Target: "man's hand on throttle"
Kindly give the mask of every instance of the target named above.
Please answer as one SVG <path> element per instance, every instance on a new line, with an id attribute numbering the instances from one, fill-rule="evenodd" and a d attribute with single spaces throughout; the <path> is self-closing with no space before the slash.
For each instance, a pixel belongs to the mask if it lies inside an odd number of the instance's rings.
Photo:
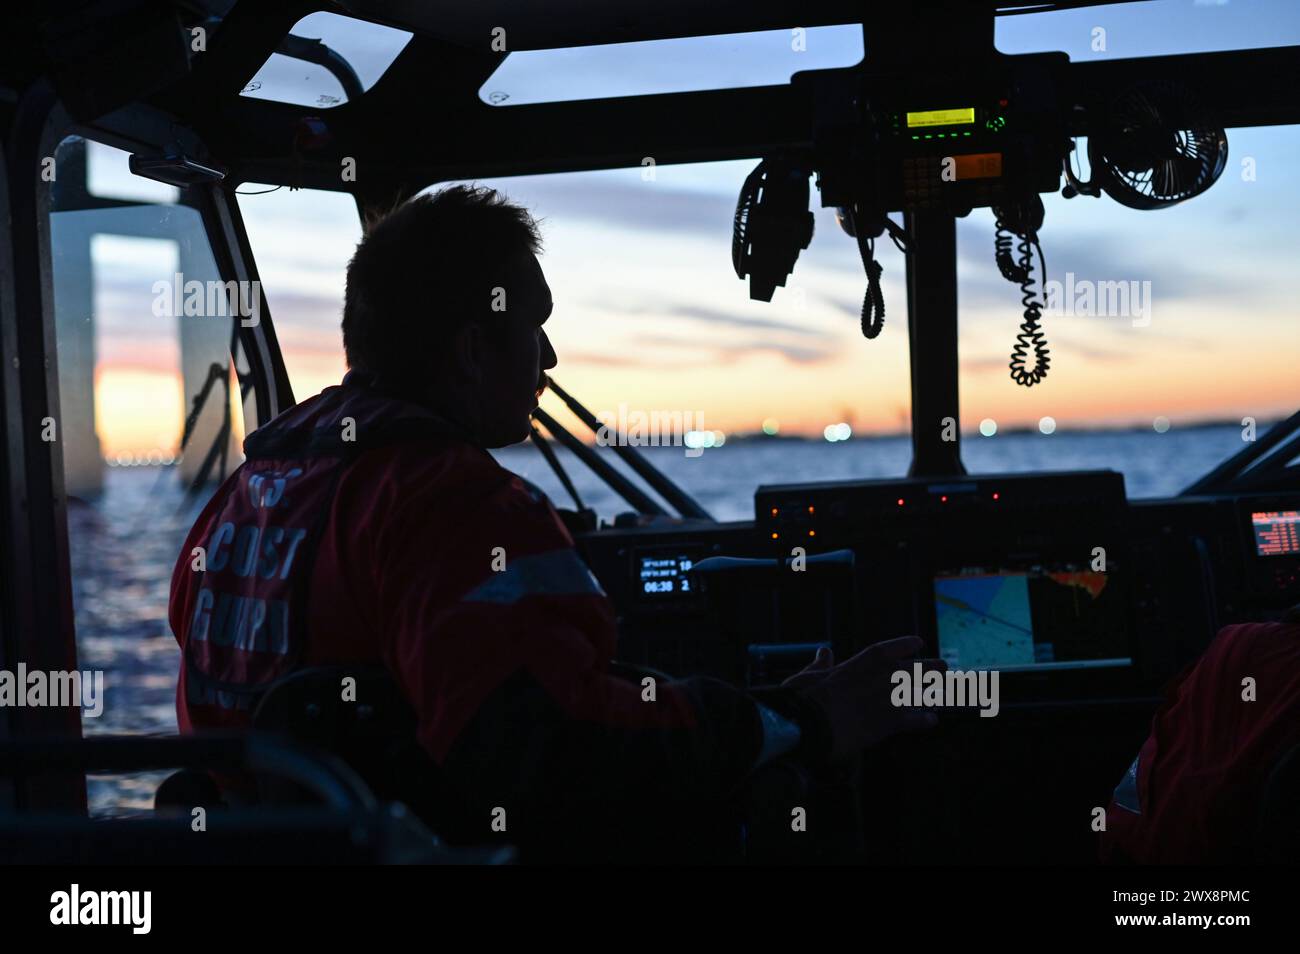
<path id="1" fill-rule="evenodd" d="M 784 682 L 783 686 L 799 690 L 819 706 L 827 716 L 832 732 L 832 758 L 847 758 L 900 732 L 933 727 L 939 719 L 932 710 L 894 706 L 891 700 L 893 674 L 901 669 L 909 671 L 916 662 L 921 662 L 924 671 L 944 671 L 947 667 L 941 659 L 917 659 L 925 644 L 919 637 L 911 636 L 884 641 L 871 646 L 836 666 L 829 649 L 821 648 L 810 665 Z"/>

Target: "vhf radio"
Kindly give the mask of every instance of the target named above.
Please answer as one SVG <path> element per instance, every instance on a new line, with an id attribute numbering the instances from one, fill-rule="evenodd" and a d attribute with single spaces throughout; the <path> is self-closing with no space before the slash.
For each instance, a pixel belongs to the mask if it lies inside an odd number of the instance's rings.
<path id="1" fill-rule="evenodd" d="M 1069 145 L 1062 88 L 1069 57 L 1062 53 L 1042 53 L 940 65 L 923 75 L 839 70 L 795 75 L 794 83 L 809 88 L 814 110 L 815 148 L 822 206 L 868 208 L 881 215 L 894 211 L 938 209 L 963 217 L 972 209 L 1016 202 L 1031 194 L 1057 191 Z"/>

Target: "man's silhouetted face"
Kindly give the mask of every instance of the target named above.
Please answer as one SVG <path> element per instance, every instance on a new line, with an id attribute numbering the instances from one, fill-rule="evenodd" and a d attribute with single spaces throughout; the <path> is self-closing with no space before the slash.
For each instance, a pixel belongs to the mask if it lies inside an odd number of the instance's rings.
<path id="1" fill-rule="evenodd" d="M 457 336 L 455 356 L 467 392 L 463 417 L 484 447 L 497 448 L 520 442 L 529 436 L 529 418 L 545 385 L 545 371 L 555 367 L 558 359 L 542 326 L 553 310 L 551 293 L 536 257 L 527 251 L 509 262 L 504 271 L 504 310 L 491 313 L 471 323 Z"/>

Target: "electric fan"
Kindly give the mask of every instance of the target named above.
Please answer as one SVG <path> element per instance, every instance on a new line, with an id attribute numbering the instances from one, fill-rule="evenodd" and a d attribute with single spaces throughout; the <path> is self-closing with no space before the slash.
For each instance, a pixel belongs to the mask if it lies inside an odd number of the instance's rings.
<path id="1" fill-rule="evenodd" d="M 1080 184 L 1066 165 L 1072 193 L 1097 194 L 1099 189 L 1124 206 L 1144 211 L 1168 207 L 1203 193 L 1220 177 L 1227 163 L 1228 147 L 1223 127 L 1211 117 L 1192 91 L 1178 82 L 1156 81 L 1134 85 L 1118 97 L 1089 135 L 1088 152 L 1094 181 Z"/>

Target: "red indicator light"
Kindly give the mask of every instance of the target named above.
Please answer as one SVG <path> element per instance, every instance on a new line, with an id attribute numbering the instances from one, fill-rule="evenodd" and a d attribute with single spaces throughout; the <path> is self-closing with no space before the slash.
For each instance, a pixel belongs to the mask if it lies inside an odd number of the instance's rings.
<path id="1" fill-rule="evenodd" d="M 997 500 L 999 499 L 999 493 L 995 492 L 992 495 L 992 499 L 996 501 Z"/>
<path id="2" fill-rule="evenodd" d="M 898 506 L 903 506 L 905 502 L 906 501 L 902 498 L 898 498 L 897 503 Z"/>
<path id="3" fill-rule="evenodd" d="M 771 510 L 771 514 L 773 517 L 777 516 L 779 512 L 778 508 L 773 507 Z"/>
<path id="4" fill-rule="evenodd" d="M 941 502 L 942 502 L 946 503 L 948 499 L 947 495 L 943 495 L 942 497 L 941 495 Z"/>
<path id="5" fill-rule="evenodd" d="M 999 100 L 999 105 L 1002 107 L 1006 107 L 1008 104 L 1008 100 L 1005 98 Z"/>
<path id="6" fill-rule="evenodd" d="M 815 512 L 815 507 L 810 505 L 808 508 L 808 513 L 812 516 Z"/>

